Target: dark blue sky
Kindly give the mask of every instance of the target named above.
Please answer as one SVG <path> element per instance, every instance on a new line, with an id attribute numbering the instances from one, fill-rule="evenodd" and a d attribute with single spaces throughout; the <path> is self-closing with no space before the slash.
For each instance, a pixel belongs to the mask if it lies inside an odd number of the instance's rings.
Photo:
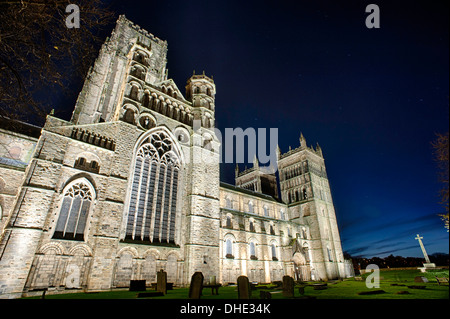
<path id="1" fill-rule="evenodd" d="M 437 214 L 441 212 L 438 176 L 430 144 L 437 132 L 448 132 L 449 108 L 449 31 L 448 1 L 254 1 L 114 1 L 116 11 L 168 43 L 168 63 L 169 75 L 183 92 L 186 81 L 193 71 L 213 76 L 217 87 L 216 104 L 217 128 L 279 128 L 279 148 L 284 152 L 299 145 L 300 131 L 304 134 L 309 145 L 319 142 L 324 153 L 344 250 L 355 256 L 386 256 L 390 254 L 406 256 L 422 256 L 418 243 L 414 238 L 418 232 L 422 235 L 429 254 L 449 251 L 448 234 Z M 381 29 L 367 29 L 365 7 L 375 2 L 381 11 Z M 222 165 L 221 180 L 234 184 L 234 164 Z"/>

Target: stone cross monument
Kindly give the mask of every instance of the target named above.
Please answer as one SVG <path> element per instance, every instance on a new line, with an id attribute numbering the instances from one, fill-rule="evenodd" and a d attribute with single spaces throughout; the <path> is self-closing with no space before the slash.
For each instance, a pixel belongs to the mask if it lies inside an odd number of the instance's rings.
<path id="1" fill-rule="evenodd" d="M 426 263 L 422 264 L 425 266 L 423 268 L 419 268 L 423 273 L 428 268 L 435 268 L 435 264 L 430 262 L 430 260 L 428 256 L 422 241 L 423 237 L 420 237 L 418 233 L 417 236 L 415 239 L 418 240 L 422 251 L 425 258 Z"/>

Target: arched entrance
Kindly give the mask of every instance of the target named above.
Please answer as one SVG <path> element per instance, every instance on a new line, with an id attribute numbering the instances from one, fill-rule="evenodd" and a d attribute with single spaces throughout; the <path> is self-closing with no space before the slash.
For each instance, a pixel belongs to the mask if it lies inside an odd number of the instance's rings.
<path id="1" fill-rule="evenodd" d="M 309 263 L 308 252 L 308 246 L 302 247 L 297 239 L 293 246 L 293 255 L 292 259 L 294 264 L 294 269 L 295 279 L 301 281 L 311 281 L 311 272 Z"/>

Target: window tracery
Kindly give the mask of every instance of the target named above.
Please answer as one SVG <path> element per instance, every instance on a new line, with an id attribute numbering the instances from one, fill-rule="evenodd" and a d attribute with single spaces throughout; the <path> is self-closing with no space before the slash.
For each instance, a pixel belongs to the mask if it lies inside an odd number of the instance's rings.
<path id="1" fill-rule="evenodd" d="M 80 180 L 72 183 L 69 188 L 65 191 L 60 211 L 53 238 L 58 239 L 80 240 L 84 240 L 84 234 L 88 215 L 94 196 L 94 191 L 92 186 L 88 184 L 88 182 L 84 180 Z"/>
<path id="2" fill-rule="evenodd" d="M 159 131 L 150 135 L 142 144 L 137 151 L 132 180 L 127 221 L 125 240 L 158 244 L 175 244 L 175 231 L 177 195 L 179 180 L 180 161 L 173 148 L 174 146 L 171 138 L 164 131 Z"/>

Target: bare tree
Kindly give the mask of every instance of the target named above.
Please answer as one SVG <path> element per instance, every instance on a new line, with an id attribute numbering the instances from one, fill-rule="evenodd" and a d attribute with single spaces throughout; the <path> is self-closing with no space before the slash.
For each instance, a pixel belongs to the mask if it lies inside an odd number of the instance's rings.
<path id="1" fill-rule="evenodd" d="M 104 40 L 102 33 L 111 26 L 115 18 L 115 14 L 99 0 L 5 0 L 0 3 L 0 117 L 14 118 L 41 124 L 52 107 L 52 97 L 55 92 L 69 92 L 68 83 L 75 77 L 83 78 L 97 55 L 100 45 Z M 69 4 L 76 4 L 80 10 L 80 19 L 79 28 L 68 28 L 65 21 L 71 12 L 66 13 L 66 9 Z"/>
<path id="2" fill-rule="evenodd" d="M 439 174 L 439 178 L 443 185 L 440 193 L 441 197 L 441 203 L 445 208 L 445 213 L 439 215 L 445 223 L 445 228 L 449 229 L 449 134 L 448 132 L 444 134 L 437 134 L 436 140 L 432 144 L 434 151 L 436 161 L 440 170 Z"/>

